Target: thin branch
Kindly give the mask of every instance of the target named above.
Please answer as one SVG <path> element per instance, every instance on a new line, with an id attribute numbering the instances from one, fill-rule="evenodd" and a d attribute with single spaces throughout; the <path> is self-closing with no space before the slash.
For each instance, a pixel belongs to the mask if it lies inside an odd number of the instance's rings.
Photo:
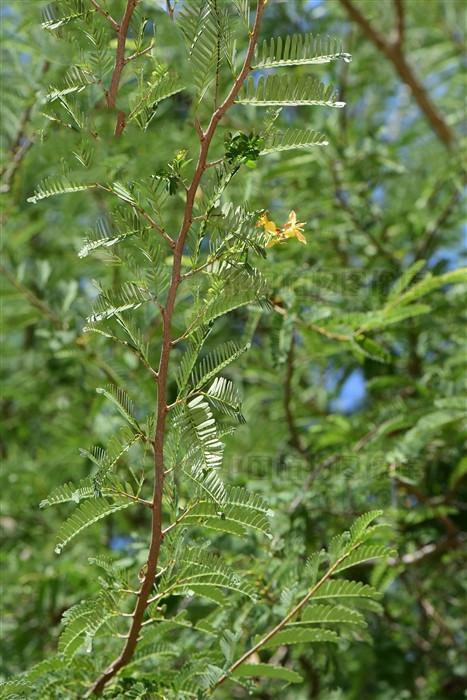
<path id="1" fill-rule="evenodd" d="M 169 16 L 172 21 L 174 20 L 174 8 L 171 4 L 170 0 L 166 0 L 166 5 L 167 11 Z"/>
<path id="2" fill-rule="evenodd" d="M 216 71 L 215 78 L 214 101 L 214 109 L 218 108 L 217 107 L 220 84 L 220 76 L 221 54 L 221 33 L 220 20 L 219 13 L 217 5 L 217 0 L 212 0 L 214 13 L 217 25 L 216 58 Z"/>
<path id="3" fill-rule="evenodd" d="M 10 158 L 0 170 L 0 176 L 3 180 L 0 186 L 0 193 L 5 193 L 9 192 L 15 175 L 28 151 L 34 143 L 33 139 L 26 134 L 28 125 L 31 120 L 32 114 L 37 98 L 26 108 L 21 118 L 18 131 L 15 139 L 10 151 Z M 45 61 L 41 69 L 41 75 L 45 75 L 48 71 L 50 67 L 50 61 Z"/>
<path id="4" fill-rule="evenodd" d="M 14 287 L 26 298 L 31 305 L 38 310 L 58 328 L 63 328 L 63 324 L 61 318 L 49 307 L 47 303 L 35 295 L 34 292 L 20 282 L 7 268 L 0 264 L 0 272 L 8 281 Z"/>
<path id="5" fill-rule="evenodd" d="M 127 37 L 132 17 L 139 0 L 128 0 L 123 18 L 121 22 L 118 26 L 118 37 L 115 64 L 109 89 L 106 93 L 106 100 L 108 109 L 114 109 L 116 106 L 116 101 L 121 78 L 123 70 L 126 64 L 125 55 L 125 50 Z M 125 113 L 120 109 L 117 114 L 117 118 L 115 130 L 115 135 L 117 138 L 121 136 L 124 130 L 126 123 Z"/>
<path id="6" fill-rule="evenodd" d="M 419 600 L 421 606 L 426 616 L 431 618 L 435 623 L 439 629 L 449 641 L 448 643 L 458 647 L 459 642 L 444 620 L 443 617 L 434 606 L 431 601 L 422 596 Z"/>
<path id="7" fill-rule="evenodd" d="M 125 497 L 147 507 L 152 508 L 152 502 L 148 500 L 139 497 L 121 490 L 113 488 L 108 489 L 117 494 Z"/>
<path id="8" fill-rule="evenodd" d="M 165 528 L 162 533 L 164 537 L 167 534 L 181 523 L 189 513 L 199 502 L 195 502 L 185 509 L 181 515 L 177 517 L 177 519 L 166 528 Z"/>
<path id="9" fill-rule="evenodd" d="M 139 595 L 139 591 L 127 588 L 119 588 L 118 590 L 122 592 L 134 595 Z"/>
<path id="10" fill-rule="evenodd" d="M 340 0 L 341 5 L 345 8 L 350 18 L 359 25 L 363 32 L 393 65 L 403 82 L 410 88 L 415 100 L 441 142 L 447 147 L 451 147 L 455 139 L 454 133 L 434 104 L 423 85 L 415 74 L 412 68 L 408 63 L 399 43 L 391 43 L 376 29 L 354 4 L 351 0 Z"/>
<path id="11" fill-rule="evenodd" d="M 205 139 L 205 134 L 203 130 L 200 122 L 198 118 L 196 117 L 195 116 L 194 123 L 194 127 L 197 134 L 201 142 Z"/>
<path id="12" fill-rule="evenodd" d="M 308 323 L 299 320 L 298 323 L 305 328 L 310 329 L 330 339 L 335 340 L 349 342 L 352 340 L 354 334 L 348 335 L 337 333 L 329 330 L 325 328 L 312 323 Z M 277 304 L 273 304 L 273 310 L 283 316 L 287 316 L 287 311 L 283 307 L 276 303 Z"/>
<path id="13" fill-rule="evenodd" d="M 191 184 L 187 192 L 183 219 L 174 249 L 171 280 L 165 305 L 162 311 L 162 344 L 156 385 L 157 395 L 156 402 L 157 414 L 153 446 L 154 458 L 154 489 L 152 503 L 151 539 L 145 571 L 127 640 L 121 653 L 100 676 L 89 689 L 87 696 L 94 694 L 100 695 L 107 684 L 121 669 L 129 663 L 134 654 L 150 596 L 156 577 L 158 560 L 163 538 L 162 519 L 162 504 L 164 480 L 164 449 L 167 408 L 167 390 L 170 355 L 173 346 L 172 339 L 172 321 L 178 289 L 182 279 L 181 275 L 182 259 L 185 242 L 193 220 L 193 207 L 200 182 L 205 171 L 209 149 L 219 123 L 227 111 L 233 104 L 244 82 L 250 71 L 265 5 L 267 0 L 258 0 L 255 22 L 242 68 L 226 98 L 212 115 L 209 125 L 202 139 L 197 163 Z M 130 18 L 137 0 L 128 0 L 126 16 L 131 6 Z"/>
<path id="14" fill-rule="evenodd" d="M 144 354 L 137 346 L 126 340 L 115 335 L 105 333 L 105 336 L 126 347 L 140 360 L 153 377 L 157 377 L 157 372 L 152 366 Z M 100 333 L 100 332 L 93 327 L 91 329 L 95 332 Z M 117 313 L 115 317 L 120 317 Z"/>
<path id="15" fill-rule="evenodd" d="M 119 23 L 113 18 L 109 12 L 100 6 L 96 0 L 90 0 L 92 4 L 96 11 L 104 17 L 110 24 L 114 30 L 118 33 L 120 29 Z"/>
<path id="16" fill-rule="evenodd" d="M 144 49 L 140 51 L 136 52 L 125 59 L 125 64 L 126 64 L 150 52 L 154 47 L 154 42 L 152 41 L 149 46 Z"/>
<path id="17" fill-rule="evenodd" d="M 404 41 L 405 35 L 405 9 L 404 0 L 393 0 L 396 16 L 397 24 L 396 44 L 401 48 Z"/>
<path id="18" fill-rule="evenodd" d="M 178 399 L 171 403 L 167 405 L 167 410 L 170 411 L 178 405 L 179 405 L 185 402 L 191 396 L 190 394 L 186 397 L 185 397 Z M 164 472 L 165 474 L 170 473 L 170 470 L 167 470 Z"/>
<path id="19" fill-rule="evenodd" d="M 173 249 L 175 245 L 175 242 L 165 230 L 164 228 L 157 223 L 145 209 L 140 206 L 135 202 L 128 202 L 135 212 L 139 213 L 150 225 L 153 229 L 160 233 L 170 246 Z M 112 194 L 115 194 L 114 190 L 111 187 L 96 183 L 95 187 L 102 190 Z"/>
<path id="20" fill-rule="evenodd" d="M 272 629 L 266 634 L 252 647 L 246 652 L 236 661 L 227 670 L 210 689 L 210 694 L 229 678 L 231 674 L 254 654 L 260 650 L 263 646 L 286 626 L 306 605 L 309 601 L 332 575 L 344 560 L 348 558 L 353 551 L 359 546 L 358 542 L 343 555 L 337 559 L 322 577 L 308 592 L 294 608 Z"/>
<path id="21" fill-rule="evenodd" d="M 214 161 L 211 161 L 206 164 L 206 168 L 208 169 L 209 168 L 214 167 L 222 163 L 223 162 L 223 158 L 220 158 Z"/>
<path id="22" fill-rule="evenodd" d="M 190 270 L 182 275 L 183 281 L 206 269 L 221 258 L 226 252 L 226 250 L 221 248 L 224 243 L 222 243 L 220 249 L 216 254 L 211 257 L 209 257 L 207 261 L 201 265 L 197 267 Z"/>
<path id="23" fill-rule="evenodd" d="M 322 327 L 312 323 L 311 324 L 307 324 L 310 329 L 330 339 L 335 340 L 346 342 L 350 342 L 352 339 L 354 334 L 350 335 L 347 335 L 334 332 Z"/>
<path id="24" fill-rule="evenodd" d="M 153 229 L 159 232 L 169 245 L 172 248 L 174 248 L 175 242 L 171 237 L 165 230 L 165 229 L 158 224 L 154 220 L 145 210 L 140 207 L 133 205 L 133 208 L 137 211 L 146 219 Z"/>
<path id="25" fill-rule="evenodd" d="M 309 488 L 322 471 L 335 464 L 339 460 L 340 456 L 338 455 L 332 455 L 316 465 L 308 475 L 301 487 L 299 492 L 290 504 L 287 510 L 287 514 L 293 514 L 298 508 L 309 492 Z"/>
<path id="26" fill-rule="evenodd" d="M 12 155 L 10 160 L 2 170 L 1 177 L 4 179 L 0 185 L 0 193 L 6 193 L 10 191 L 12 182 L 16 173 L 20 166 L 28 150 L 29 150 L 33 143 L 32 139 L 25 136 L 22 128 L 11 150 Z M 26 110 L 25 117 L 26 121 L 30 121 L 29 120 L 32 109 L 31 107 Z"/>
<path id="27" fill-rule="evenodd" d="M 29 288 L 23 284 L 4 266 L 0 264 L 0 272 L 8 281 L 13 286 L 19 291 L 32 306 L 42 313 L 44 317 L 50 320 L 57 329 L 64 329 L 64 324 L 62 320 L 50 307 L 45 301 L 41 299 Z M 75 343 L 78 348 L 85 353 L 88 359 L 96 362 L 97 367 L 100 369 L 110 382 L 118 386 L 119 384 L 119 379 L 115 374 L 112 368 L 93 352 L 87 344 L 83 344 L 82 339 L 78 337 Z"/>
<path id="28" fill-rule="evenodd" d="M 410 565 L 418 564 L 434 555 L 462 547 L 466 539 L 459 536 L 454 537 L 444 537 L 437 542 L 431 542 L 424 545 L 415 551 L 406 553 L 399 557 L 389 558 L 388 563 L 392 566 L 398 566 L 399 564 Z"/>

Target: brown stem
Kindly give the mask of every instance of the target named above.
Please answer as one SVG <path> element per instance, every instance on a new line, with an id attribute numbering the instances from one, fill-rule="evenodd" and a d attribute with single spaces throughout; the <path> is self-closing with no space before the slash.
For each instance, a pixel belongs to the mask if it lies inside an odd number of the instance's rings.
<path id="1" fill-rule="evenodd" d="M 97 0 L 89 0 L 97 12 L 107 19 L 110 24 L 115 31 L 119 33 L 120 26 L 116 20 L 111 16 L 109 12 L 100 6 Z"/>
<path id="2" fill-rule="evenodd" d="M 133 14 L 139 0 L 128 0 L 123 18 L 120 24 L 118 24 L 118 37 L 115 64 L 109 89 L 106 93 L 106 101 L 108 109 L 114 109 L 116 105 L 116 101 L 122 73 L 126 64 L 125 55 L 125 51 L 127 36 Z M 114 135 L 118 138 L 121 136 L 126 124 L 125 113 L 120 109 L 117 114 L 117 118 Z"/>
<path id="3" fill-rule="evenodd" d="M 397 30 L 396 41 L 399 46 L 402 46 L 405 36 L 405 9 L 404 0 L 393 0 L 396 14 L 397 26 Z"/>
<path id="4" fill-rule="evenodd" d="M 257 41 L 266 0 L 259 0 L 255 20 L 243 66 L 228 95 L 212 116 L 207 129 L 200 138 L 201 144 L 197 163 L 191 184 L 187 192 L 184 215 L 174 249 L 171 281 L 165 306 L 161 311 L 163 324 L 161 353 L 156 383 L 157 391 L 157 416 L 153 446 L 155 479 L 152 506 L 152 517 L 151 540 L 145 571 L 145 576 L 138 594 L 138 599 L 125 645 L 120 655 L 102 674 L 91 687 L 87 695 L 101 694 L 106 684 L 131 660 L 136 648 L 145 613 L 156 576 L 158 559 L 163 537 L 162 524 L 162 501 L 164 478 L 164 445 L 167 408 L 167 385 L 170 355 L 172 347 L 172 320 L 178 288 L 182 279 L 181 270 L 184 245 L 193 219 L 193 208 L 196 194 L 206 166 L 208 152 L 219 122 L 234 102 L 244 81 L 251 69 L 251 63 Z M 127 8 L 132 4 L 134 10 L 135 0 L 129 0 Z"/>
<path id="5" fill-rule="evenodd" d="M 393 65 L 402 80 L 410 89 L 420 109 L 426 117 L 437 136 L 446 147 L 451 147 L 455 139 L 454 133 L 431 100 L 425 88 L 409 65 L 403 52 L 400 40 L 393 43 L 389 42 L 368 20 L 353 3 L 352 0 L 340 0 L 341 5 L 345 8 L 350 18 L 357 23 L 365 34 Z"/>

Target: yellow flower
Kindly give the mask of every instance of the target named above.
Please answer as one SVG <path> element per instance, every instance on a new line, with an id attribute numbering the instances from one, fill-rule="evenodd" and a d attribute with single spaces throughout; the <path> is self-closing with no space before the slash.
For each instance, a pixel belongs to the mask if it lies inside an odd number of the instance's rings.
<path id="1" fill-rule="evenodd" d="M 303 234 L 303 230 L 304 222 L 297 222 L 297 219 L 295 211 L 291 211 L 288 220 L 283 228 L 283 233 L 286 238 L 295 237 L 303 244 L 307 243 L 305 236 Z"/>
<path id="2" fill-rule="evenodd" d="M 275 236 L 270 238 L 270 239 L 265 245 L 266 248 L 270 248 L 274 246 L 275 244 L 280 242 L 283 239 L 277 235 Z"/>
<path id="3" fill-rule="evenodd" d="M 303 229 L 304 223 L 297 222 L 295 211 L 291 211 L 285 225 L 279 229 L 273 220 L 270 221 L 265 211 L 258 219 L 257 226 L 264 228 L 265 233 L 269 234 L 269 238 L 265 246 L 266 248 L 270 248 L 278 243 L 283 242 L 288 238 L 295 237 L 303 244 L 307 243 L 305 236 L 303 234 Z"/>
<path id="4" fill-rule="evenodd" d="M 267 215 L 265 212 L 258 218 L 257 226 L 261 227 L 262 226 L 266 232 L 273 235 L 277 235 L 279 230 L 276 225 L 274 221 L 269 220 Z"/>

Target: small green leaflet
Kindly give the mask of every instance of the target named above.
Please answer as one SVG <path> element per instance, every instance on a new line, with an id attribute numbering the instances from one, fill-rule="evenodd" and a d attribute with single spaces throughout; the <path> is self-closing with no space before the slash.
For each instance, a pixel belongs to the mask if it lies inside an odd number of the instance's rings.
<path id="1" fill-rule="evenodd" d="M 250 663 L 243 664 L 232 673 L 232 677 L 237 678 L 248 677 L 257 678 L 270 678 L 277 679 L 293 683 L 298 683 L 303 681 L 303 678 L 296 672 L 290 669 L 265 663 L 258 663 L 256 664 Z"/>
<path id="2" fill-rule="evenodd" d="M 283 645 L 288 645 L 310 643 L 330 642 L 335 643 L 339 640 L 337 633 L 331 630 L 323 629 L 294 629 L 285 629 L 279 632 L 266 642 L 262 648 L 274 648 Z"/>

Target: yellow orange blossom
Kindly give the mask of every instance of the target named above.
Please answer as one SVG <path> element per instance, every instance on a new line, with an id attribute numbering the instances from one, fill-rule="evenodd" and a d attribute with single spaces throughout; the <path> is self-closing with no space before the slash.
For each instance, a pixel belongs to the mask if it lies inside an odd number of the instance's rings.
<path id="1" fill-rule="evenodd" d="M 276 235 L 271 237 L 265 245 L 266 248 L 270 248 L 277 244 L 285 239 L 280 231 L 279 229 Z"/>
<path id="2" fill-rule="evenodd" d="M 297 222 L 296 215 L 295 211 L 291 211 L 288 220 L 283 228 L 283 232 L 286 238 L 295 237 L 303 244 L 307 243 L 305 236 L 303 234 L 303 230 L 304 222 Z"/>
<path id="3" fill-rule="evenodd" d="M 265 212 L 258 218 L 257 226 L 264 228 L 265 232 L 269 233 L 273 235 L 277 235 L 279 231 L 274 221 L 269 220 L 267 215 Z"/>
<path id="4" fill-rule="evenodd" d="M 265 212 L 258 218 L 257 226 L 263 227 L 265 231 L 270 237 L 265 247 L 269 248 L 292 237 L 296 237 L 301 243 L 306 244 L 306 239 L 303 233 L 304 222 L 297 222 L 295 211 L 291 211 L 286 223 L 283 227 L 279 228 L 276 226 L 275 222 L 270 220 Z"/>

